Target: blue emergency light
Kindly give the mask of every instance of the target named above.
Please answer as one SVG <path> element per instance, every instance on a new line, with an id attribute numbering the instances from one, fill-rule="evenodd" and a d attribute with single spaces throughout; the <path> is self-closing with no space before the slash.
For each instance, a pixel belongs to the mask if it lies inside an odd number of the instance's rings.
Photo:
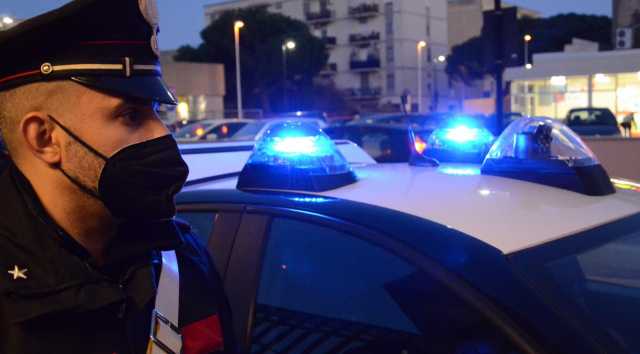
<path id="1" fill-rule="evenodd" d="M 491 147 L 495 137 L 484 127 L 476 120 L 466 117 L 458 117 L 448 121 L 443 125 L 435 130 L 428 136 L 426 137 L 414 131 L 410 131 L 410 136 L 413 154 L 412 153 L 411 164 L 422 165 L 429 161 L 464 163 L 481 163 Z"/>
<path id="2" fill-rule="evenodd" d="M 573 131 L 559 121 L 548 118 L 525 117 L 515 121 L 509 125 L 497 140 L 487 155 L 481 169 L 482 174 L 499 176 L 527 181 L 551 186 L 593 196 L 601 196 L 615 193 L 615 189 L 606 171 L 601 165 L 593 153 Z"/>
<path id="3" fill-rule="evenodd" d="M 330 138 L 314 125 L 300 122 L 283 122 L 272 126 L 257 143 L 251 156 L 240 174 L 237 185 L 237 189 L 272 189 L 314 191 L 325 191 L 353 183 L 358 180 L 347 161 Z"/>

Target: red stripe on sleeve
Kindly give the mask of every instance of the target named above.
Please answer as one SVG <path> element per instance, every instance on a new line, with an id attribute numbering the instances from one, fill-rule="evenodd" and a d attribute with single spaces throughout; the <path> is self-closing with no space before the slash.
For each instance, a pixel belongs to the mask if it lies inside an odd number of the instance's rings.
<path id="1" fill-rule="evenodd" d="M 183 354 L 208 354 L 224 348 L 224 343 L 223 336 L 219 319 L 217 315 L 213 315 L 184 327 L 181 330 L 183 342 Z"/>

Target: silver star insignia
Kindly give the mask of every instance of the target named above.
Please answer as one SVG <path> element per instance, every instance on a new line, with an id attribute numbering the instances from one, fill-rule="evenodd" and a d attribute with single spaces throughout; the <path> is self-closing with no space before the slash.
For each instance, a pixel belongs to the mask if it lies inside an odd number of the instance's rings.
<path id="1" fill-rule="evenodd" d="M 14 269 L 7 272 L 13 276 L 13 280 L 16 280 L 21 278 L 23 279 L 27 279 L 26 272 L 29 270 L 27 269 L 21 269 L 16 265 L 14 265 Z"/>

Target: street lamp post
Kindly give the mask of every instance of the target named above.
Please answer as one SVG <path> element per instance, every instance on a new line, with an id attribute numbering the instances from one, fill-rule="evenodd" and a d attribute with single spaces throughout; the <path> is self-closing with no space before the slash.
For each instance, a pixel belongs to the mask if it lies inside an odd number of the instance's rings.
<path id="1" fill-rule="evenodd" d="M 234 24 L 234 32 L 235 48 L 236 70 L 236 80 L 237 98 L 237 102 L 238 118 L 243 120 L 244 116 L 242 101 L 241 73 L 240 56 L 240 47 L 239 43 L 240 29 L 244 27 L 244 21 L 236 21 Z"/>
<path id="2" fill-rule="evenodd" d="M 422 92 L 423 88 L 423 78 L 422 67 L 423 63 L 422 54 L 423 50 L 427 45 L 426 41 L 419 41 L 417 45 L 417 53 L 418 75 L 418 86 L 417 90 L 418 108 L 418 112 L 421 113 L 423 112 L 423 96 Z"/>
<path id="3" fill-rule="evenodd" d="M 433 111 L 437 111 L 439 103 L 439 97 L 440 91 L 439 93 L 438 73 L 438 69 L 437 65 L 442 64 L 446 62 L 446 55 L 440 55 L 434 59 L 432 64 L 433 74 L 432 72 L 433 80 L 432 88 L 433 90 L 432 107 Z"/>
<path id="4" fill-rule="evenodd" d="M 530 34 L 526 34 L 524 37 L 524 44 L 525 68 L 529 71 L 532 67 L 532 63 L 529 62 L 529 44 L 532 40 L 533 38 Z"/>
<path id="5" fill-rule="evenodd" d="M 287 112 L 288 108 L 288 100 L 286 88 L 287 76 L 287 51 L 293 51 L 296 47 L 296 43 L 292 40 L 287 40 L 282 46 L 283 70 L 283 111 Z"/>

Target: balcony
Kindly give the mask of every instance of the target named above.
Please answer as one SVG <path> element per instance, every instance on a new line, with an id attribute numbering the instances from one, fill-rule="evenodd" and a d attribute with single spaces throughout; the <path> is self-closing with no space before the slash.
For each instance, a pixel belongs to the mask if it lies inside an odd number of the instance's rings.
<path id="1" fill-rule="evenodd" d="M 319 74 L 322 76 L 331 76 L 336 74 L 337 72 L 337 63 L 328 63 L 320 72 Z"/>
<path id="2" fill-rule="evenodd" d="M 374 17 L 380 14 L 380 9 L 378 3 L 362 3 L 355 6 L 349 6 L 349 10 L 348 12 L 350 17 L 355 18 L 361 20 L 365 20 L 369 18 Z"/>
<path id="3" fill-rule="evenodd" d="M 380 39 L 380 33 L 375 31 L 368 34 L 351 34 L 349 37 L 349 41 L 351 44 L 358 45 L 367 45 L 371 42 L 379 41 Z"/>
<path id="4" fill-rule="evenodd" d="M 334 16 L 333 12 L 328 9 L 322 9 L 316 12 L 310 11 L 305 14 L 306 19 L 309 24 L 320 25 L 328 23 L 332 21 Z"/>
<path id="5" fill-rule="evenodd" d="M 351 59 L 350 63 L 350 67 L 352 71 L 362 72 L 369 71 L 378 71 L 381 67 L 381 63 L 379 58 L 371 57 L 364 60 L 356 59 Z"/>
<path id="6" fill-rule="evenodd" d="M 382 93 L 382 88 L 378 87 L 368 87 L 366 88 L 354 88 L 345 90 L 346 97 L 353 100 L 366 100 L 377 99 L 381 97 Z"/>
<path id="7" fill-rule="evenodd" d="M 322 37 L 321 39 L 325 45 L 325 46 L 329 47 L 333 47 L 337 45 L 337 38 L 335 37 Z"/>

